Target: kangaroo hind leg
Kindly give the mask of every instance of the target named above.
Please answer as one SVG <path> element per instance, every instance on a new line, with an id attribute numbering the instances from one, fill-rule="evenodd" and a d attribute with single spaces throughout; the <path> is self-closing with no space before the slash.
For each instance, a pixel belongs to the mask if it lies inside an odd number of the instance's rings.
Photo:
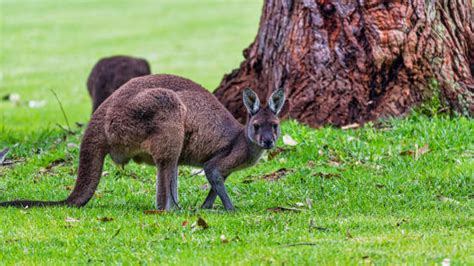
<path id="1" fill-rule="evenodd" d="M 177 186 L 177 176 L 178 170 L 176 162 L 167 162 L 165 163 L 161 163 L 158 167 L 156 185 L 156 208 L 160 210 L 169 210 L 177 206 L 178 199 Z"/>
<path id="2" fill-rule="evenodd" d="M 141 118 L 146 120 L 140 120 L 140 124 L 146 125 L 148 129 L 146 132 L 147 139 L 141 143 L 142 149 L 151 155 L 155 164 L 158 168 L 157 174 L 156 193 L 156 208 L 163 210 L 168 210 L 176 205 L 178 196 L 177 193 L 177 167 L 180 154 L 183 146 L 185 130 L 185 121 L 186 109 L 176 93 L 172 91 L 160 89 L 151 89 L 146 92 L 146 98 L 147 104 L 140 107 L 139 109 L 152 109 L 153 116 L 146 116 Z"/>

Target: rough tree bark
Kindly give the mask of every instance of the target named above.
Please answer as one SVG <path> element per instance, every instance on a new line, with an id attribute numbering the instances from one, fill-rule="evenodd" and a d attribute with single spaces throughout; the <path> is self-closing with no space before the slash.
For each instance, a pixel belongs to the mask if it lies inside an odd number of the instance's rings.
<path id="1" fill-rule="evenodd" d="M 257 36 L 254 41 L 244 52 L 245 59 L 239 67 L 224 77 L 215 94 L 242 123 L 247 117 L 241 99 L 241 90 L 246 87 L 252 87 L 263 100 L 272 92 L 279 87 L 285 87 L 290 103 L 290 117 L 313 126 L 328 124 L 338 126 L 371 120 L 381 117 L 402 115 L 415 106 L 434 97 L 451 110 L 467 115 L 474 115 L 474 26 L 471 0 L 401 0 L 397 1 L 365 0 L 265 0 Z"/>

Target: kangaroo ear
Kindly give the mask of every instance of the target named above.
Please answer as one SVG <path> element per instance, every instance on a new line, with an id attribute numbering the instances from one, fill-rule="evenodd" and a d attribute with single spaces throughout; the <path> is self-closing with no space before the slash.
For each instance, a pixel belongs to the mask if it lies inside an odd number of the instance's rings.
<path id="1" fill-rule="evenodd" d="M 257 95 L 253 90 L 249 88 L 245 88 L 243 92 L 243 101 L 246 108 L 249 113 L 249 114 L 253 115 L 257 113 L 260 109 L 261 108 L 260 101 Z"/>
<path id="2" fill-rule="evenodd" d="M 283 88 L 279 88 L 279 89 L 272 93 L 268 100 L 268 106 L 272 112 L 276 115 L 278 115 L 282 109 L 283 106 L 285 102 L 285 93 Z"/>

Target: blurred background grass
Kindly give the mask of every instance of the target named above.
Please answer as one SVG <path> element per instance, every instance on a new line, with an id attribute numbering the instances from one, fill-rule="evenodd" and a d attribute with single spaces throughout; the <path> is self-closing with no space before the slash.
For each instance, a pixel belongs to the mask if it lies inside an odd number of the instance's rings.
<path id="1" fill-rule="evenodd" d="M 65 108 L 70 123 L 88 121 L 91 110 L 91 103 L 86 87 L 86 81 L 90 71 L 99 58 L 114 55 L 131 55 L 145 58 L 150 62 L 153 73 L 169 73 L 185 76 L 201 84 L 209 90 L 214 90 L 220 82 L 224 74 L 237 67 L 243 58 L 242 52 L 253 40 L 257 31 L 262 2 L 253 0 L 241 1 L 182 0 L 138 1 L 96 1 L 71 0 L 65 1 L 49 0 L 33 1 L 1 0 L 1 52 L 0 97 L 15 93 L 20 95 L 20 104 L 16 105 L 8 101 L 0 101 L 0 130 L 26 133 L 35 130 L 49 128 L 58 123 L 65 123 L 56 100 L 51 90 L 56 92 Z M 46 106 L 38 108 L 31 108 L 27 105 L 29 100 L 38 101 L 46 101 Z"/>

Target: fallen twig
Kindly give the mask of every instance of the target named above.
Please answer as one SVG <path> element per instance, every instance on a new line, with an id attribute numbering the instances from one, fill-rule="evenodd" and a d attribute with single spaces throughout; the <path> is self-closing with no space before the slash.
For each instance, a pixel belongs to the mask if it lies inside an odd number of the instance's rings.
<path id="1" fill-rule="evenodd" d="M 120 226 L 118 229 L 112 237 L 111 239 L 113 239 L 120 233 L 121 229 Z"/>
<path id="2" fill-rule="evenodd" d="M 9 151 L 9 148 L 7 147 L 0 151 L 0 165 L 4 165 L 3 164 Z"/>
<path id="3" fill-rule="evenodd" d="M 25 159 L 21 159 L 13 160 L 8 159 L 6 160 L 2 163 L 1 162 L 0 166 L 8 166 L 13 165 L 19 163 L 25 162 L 26 161 Z"/>
<path id="4" fill-rule="evenodd" d="M 299 242 L 301 243 L 296 243 L 290 244 L 280 245 L 285 247 L 300 246 L 315 246 L 319 245 L 317 243 L 309 242 Z"/>

